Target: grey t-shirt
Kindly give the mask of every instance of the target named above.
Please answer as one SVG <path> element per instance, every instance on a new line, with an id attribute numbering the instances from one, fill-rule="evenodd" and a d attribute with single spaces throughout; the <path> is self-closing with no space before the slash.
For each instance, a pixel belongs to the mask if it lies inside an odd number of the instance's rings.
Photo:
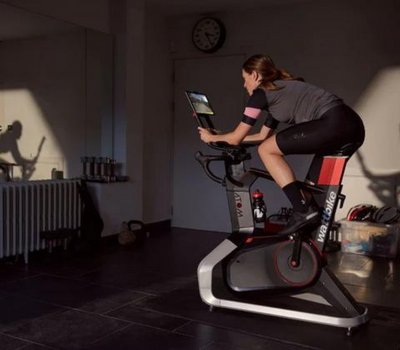
<path id="1" fill-rule="evenodd" d="M 278 80 L 273 83 L 282 89 L 273 91 L 259 88 L 254 91 L 247 104 L 243 121 L 248 120 L 250 122 L 258 117 L 262 109 L 269 112 L 267 119 L 273 118 L 276 121 L 291 124 L 296 124 L 318 119 L 326 112 L 333 107 L 343 104 L 343 100 L 331 93 L 305 82 L 293 80 Z"/>

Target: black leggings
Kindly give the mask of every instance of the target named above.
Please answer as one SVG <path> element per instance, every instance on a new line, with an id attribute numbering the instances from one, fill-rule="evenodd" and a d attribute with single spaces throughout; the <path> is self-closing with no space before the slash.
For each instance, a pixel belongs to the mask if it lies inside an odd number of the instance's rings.
<path id="1" fill-rule="evenodd" d="M 334 154 L 340 150 L 343 146 L 350 144 L 361 146 L 365 137 L 365 131 L 363 123 L 358 114 L 349 107 L 345 105 L 340 105 L 329 110 L 319 119 L 294 125 L 277 133 L 276 137 L 277 145 L 284 155 L 295 154 L 305 154 L 328 155 Z"/>

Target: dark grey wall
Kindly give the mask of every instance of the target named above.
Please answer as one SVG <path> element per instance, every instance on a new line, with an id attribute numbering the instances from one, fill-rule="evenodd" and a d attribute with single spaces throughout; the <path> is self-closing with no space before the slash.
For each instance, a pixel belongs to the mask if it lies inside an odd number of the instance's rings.
<path id="1" fill-rule="evenodd" d="M 394 174 L 388 184 L 391 189 L 386 203 L 394 204 L 395 198 L 396 174 L 400 173 L 400 160 L 391 150 L 400 148 L 399 125 L 400 118 L 395 98 L 387 99 L 391 91 L 400 91 L 400 80 L 394 72 L 400 64 L 400 51 L 395 43 L 400 33 L 398 22 L 400 15 L 399 3 L 395 0 L 369 1 L 352 0 L 324 1 L 320 0 L 270 6 L 259 10 L 221 13 L 213 14 L 225 23 L 227 30 L 227 39 L 223 48 L 214 56 L 241 54 L 248 56 L 257 53 L 266 53 L 272 56 L 278 66 L 289 70 L 295 75 L 303 76 L 308 82 L 318 85 L 338 95 L 361 114 L 367 129 L 367 139 L 361 151 L 363 158 L 362 164 L 356 157 L 349 162 L 344 190 L 348 196 L 347 204 L 338 217 L 343 216 L 349 206 L 362 202 L 368 202 L 378 205 L 385 203 L 379 193 L 380 189 L 373 188 L 375 178 L 367 171 L 386 174 L 390 172 Z M 193 47 L 191 40 L 191 29 L 201 15 L 172 18 L 170 22 L 171 45 L 175 59 L 189 58 L 210 59 L 211 55 L 202 54 Z M 291 157 L 290 162 L 300 178 L 306 173 L 310 157 Z M 271 189 L 273 196 L 270 206 L 272 211 L 289 204 L 279 190 Z M 237 117 L 232 116 L 232 125 L 235 126 L 243 111 L 237 110 Z M 372 100 L 374 107 L 374 113 L 370 113 Z M 387 145 L 384 149 L 378 150 L 382 145 Z M 235 70 L 232 75 L 241 74 Z M 378 85 L 380 93 L 376 94 Z M 391 141 L 387 142 L 387 134 Z M 210 190 L 209 197 L 214 194 Z M 377 125 L 380 131 L 376 132 Z"/>

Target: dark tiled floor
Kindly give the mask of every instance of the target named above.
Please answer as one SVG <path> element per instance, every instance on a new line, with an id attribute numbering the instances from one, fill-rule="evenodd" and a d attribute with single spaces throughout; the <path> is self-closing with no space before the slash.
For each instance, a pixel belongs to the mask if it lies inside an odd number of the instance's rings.
<path id="1" fill-rule="evenodd" d="M 200 300 L 197 288 L 196 271 L 199 261 L 221 241 L 227 236 L 223 234 L 177 229 L 169 233 L 158 234 L 131 248 L 122 248 L 114 245 L 103 247 L 100 252 L 76 256 L 70 252 L 56 252 L 51 255 L 47 254 L 31 255 L 29 267 L 19 263 L 0 262 L 0 350 L 23 349 L 27 350 L 52 349 L 158 349 L 204 349 L 208 350 L 273 349 L 291 350 L 308 348 L 315 349 L 400 349 L 400 285 L 400 260 L 372 259 L 367 257 L 334 253 L 329 255 L 330 266 L 358 301 L 369 305 L 374 316 L 370 324 L 352 337 L 346 337 L 345 330 L 282 319 L 226 310 L 208 311 L 208 307 Z"/>

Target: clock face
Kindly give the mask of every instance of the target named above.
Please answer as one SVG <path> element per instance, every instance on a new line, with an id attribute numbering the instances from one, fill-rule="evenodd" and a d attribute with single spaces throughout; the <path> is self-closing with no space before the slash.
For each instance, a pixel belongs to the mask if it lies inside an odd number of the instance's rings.
<path id="1" fill-rule="evenodd" d="M 225 29 L 223 25 L 219 20 L 211 18 L 204 18 L 197 22 L 193 30 L 192 35 L 192 39 L 195 46 L 200 50 L 204 52 L 211 53 L 217 51 L 221 47 L 224 42 L 225 38 Z"/>

